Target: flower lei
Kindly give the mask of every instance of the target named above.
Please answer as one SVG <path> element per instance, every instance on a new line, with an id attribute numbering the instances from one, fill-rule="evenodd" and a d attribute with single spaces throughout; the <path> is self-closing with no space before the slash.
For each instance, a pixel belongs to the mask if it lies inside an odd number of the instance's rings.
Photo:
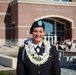
<path id="1" fill-rule="evenodd" d="M 49 43 L 45 41 L 43 41 L 45 46 L 45 50 L 43 54 L 42 55 L 38 55 L 34 49 L 34 47 L 32 45 L 32 41 L 29 41 L 27 46 L 25 43 L 25 48 L 26 46 L 25 50 L 26 48 L 26 52 L 31 62 L 36 65 L 40 65 L 43 64 L 48 60 L 50 52 L 50 47 L 51 49 L 50 43 Z"/>

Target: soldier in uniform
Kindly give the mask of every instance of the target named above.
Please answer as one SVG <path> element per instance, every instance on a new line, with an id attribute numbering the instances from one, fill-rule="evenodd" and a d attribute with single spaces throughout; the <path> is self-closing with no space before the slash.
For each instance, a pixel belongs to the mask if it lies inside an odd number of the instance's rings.
<path id="1" fill-rule="evenodd" d="M 17 62 L 17 70 L 16 68 L 17 75 L 60 75 L 60 66 L 58 54 L 55 46 L 50 46 L 50 43 L 45 40 L 43 40 L 43 36 L 45 35 L 45 25 L 43 21 L 41 20 L 37 20 L 39 21 L 35 21 L 32 25 L 30 29 L 30 33 L 32 36 L 32 38 L 31 39 L 27 41 L 27 45 L 25 41 L 25 45 L 19 48 L 19 50 Z M 24 49 L 25 50 L 24 55 L 24 60 L 22 59 L 23 53 Z"/>

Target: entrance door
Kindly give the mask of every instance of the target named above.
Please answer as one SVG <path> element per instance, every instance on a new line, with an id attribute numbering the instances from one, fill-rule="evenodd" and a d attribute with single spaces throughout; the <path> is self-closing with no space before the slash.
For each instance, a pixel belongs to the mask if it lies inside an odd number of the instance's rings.
<path id="1" fill-rule="evenodd" d="M 62 42 L 64 41 L 65 37 L 64 38 L 65 29 L 63 28 L 65 28 L 63 24 L 56 22 L 56 29 L 57 41 Z"/>

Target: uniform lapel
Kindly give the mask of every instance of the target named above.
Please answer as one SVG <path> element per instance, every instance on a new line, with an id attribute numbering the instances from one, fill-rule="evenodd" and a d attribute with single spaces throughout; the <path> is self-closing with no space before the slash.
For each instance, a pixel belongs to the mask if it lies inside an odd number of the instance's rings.
<path id="1" fill-rule="evenodd" d="M 39 55 L 42 55 L 44 53 L 45 49 L 44 43 L 42 41 L 42 46 L 41 44 Z"/>

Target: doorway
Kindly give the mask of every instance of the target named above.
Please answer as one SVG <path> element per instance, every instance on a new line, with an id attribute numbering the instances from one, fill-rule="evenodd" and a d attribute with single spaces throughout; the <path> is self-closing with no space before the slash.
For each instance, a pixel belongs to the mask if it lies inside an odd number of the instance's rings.
<path id="1" fill-rule="evenodd" d="M 49 44 L 56 44 L 57 41 L 63 42 L 63 41 L 65 37 L 64 38 L 65 29 L 64 24 L 58 22 L 54 20 L 43 19 L 44 23 L 45 23 L 45 27 L 46 33 L 44 36 L 45 39 L 51 43 Z"/>

